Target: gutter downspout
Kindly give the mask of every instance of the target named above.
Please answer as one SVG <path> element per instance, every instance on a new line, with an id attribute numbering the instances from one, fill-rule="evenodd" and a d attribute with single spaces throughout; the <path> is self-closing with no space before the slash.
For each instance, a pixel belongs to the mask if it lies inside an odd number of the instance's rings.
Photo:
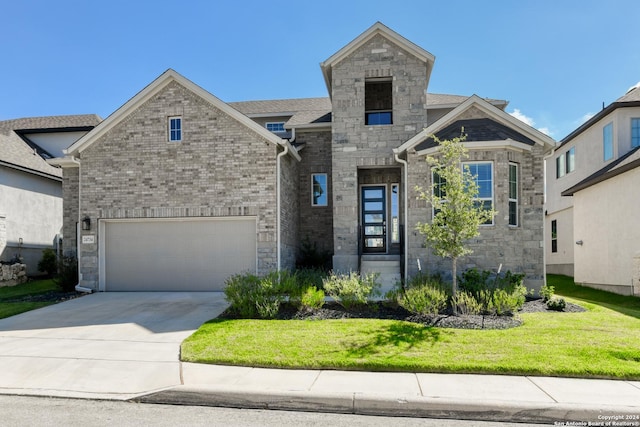
<path id="1" fill-rule="evenodd" d="M 75 291 L 86 293 L 92 293 L 94 290 L 81 286 L 80 287 L 81 268 L 80 270 L 81 248 L 81 239 L 79 239 L 79 229 L 78 224 L 80 224 L 81 208 L 81 165 L 80 161 L 75 158 L 75 156 L 71 156 L 70 160 L 74 163 L 78 165 L 78 216 L 76 224 L 76 234 L 78 235 L 76 243 L 77 248 L 76 251 L 78 270 L 78 283 L 75 287 Z"/>
<path id="2" fill-rule="evenodd" d="M 403 203 L 404 205 L 403 210 L 405 226 L 403 232 L 404 230 L 404 249 L 403 247 L 404 255 L 404 277 L 407 281 L 408 267 L 408 190 L 407 192 L 408 184 L 408 162 L 400 158 L 398 153 L 394 153 L 394 159 L 399 163 L 403 165 Z"/>
<path id="3" fill-rule="evenodd" d="M 277 271 L 281 271 L 281 158 L 286 155 L 289 151 L 289 146 L 284 144 L 284 149 L 281 153 L 277 154 L 276 159 L 277 166 L 276 170 L 277 176 L 277 185 L 276 189 L 277 205 L 276 217 L 277 225 L 276 223 L 277 243 Z"/>

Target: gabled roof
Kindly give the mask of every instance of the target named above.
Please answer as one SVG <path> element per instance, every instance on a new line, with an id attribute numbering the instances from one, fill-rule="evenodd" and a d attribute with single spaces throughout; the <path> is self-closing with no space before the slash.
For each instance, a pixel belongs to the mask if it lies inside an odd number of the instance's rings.
<path id="1" fill-rule="evenodd" d="M 572 196 L 577 192 L 584 189 L 633 169 L 640 167 L 640 147 L 636 147 L 628 153 L 605 166 L 580 182 L 561 193 L 562 196 Z"/>
<path id="2" fill-rule="evenodd" d="M 640 86 L 636 85 L 629 90 L 626 94 L 622 96 L 592 117 L 560 141 L 559 148 L 568 143 L 615 110 L 621 108 L 636 107 L 640 107 Z"/>
<path id="3" fill-rule="evenodd" d="M 380 22 L 376 23 L 326 60 L 320 64 L 329 94 L 331 95 L 332 67 L 340 62 L 369 41 L 375 36 L 380 35 L 394 43 L 406 51 L 424 62 L 427 70 L 426 76 L 428 82 L 435 60 L 435 56 L 387 27 Z"/>
<path id="4" fill-rule="evenodd" d="M 454 108 L 464 102 L 469 97 L 463 95 L 441 94 L 427 93 L 426 98 L 426 109 L 433 109 Z M 488 102 L 497 107 L 504 110 L 508 104 L 508 101 L 488 98 L 483 98 Z"/>
<path id="5" fill-rule="evenodd" d="M 94 114 L 83 115 L 50 116 L 42 117 L 24 118 L 0 121 L 0 164 L 51 178 L 58 179 L 62 176 L 61 170 L 48 164 L 40 154 L 44 150 L 22 136 L 26 134 L 46 132 L 67 132 L 79 129 L 88 130 L 100 122 L 100 117 Z"/>
<path id="6" fill-rule="evenodd" d="M 276 146 L 288 147 L 290 154 L 300 161 L 300 156 L 289 142 L 280 138 L 264 128 L 245 115 L 189 80 L 172 69 L 168 69 L 103 121 L 99 125 L 68 148 L 65 152 L 68 156 L 72 156 L 85 150 L 116 125 L 124 118 L 162 90 L 172 82 L 176 82 L 211 104 Z"/>
<path id="7" fill-rule="evenodd" d="M 432 136 L 461 120 L 460 116 L 473 107 L 481 111 L 487 119 L 504 127 L 512 129 L 512 135 L 520 135 L 526 139 L 522 141 L 515 141 L 516 143 L 528 145 L 527 140 L 532 141 L 543 146 L 545 152 L 550 151 L 555 146 L 555 141 L 551 138 L 543 133 L 512 116 L 476 95 L 473 95 L 464 102 L 445 115 L 434 123 L 417 134 L 399 147 L 393 150 L 397 154 L 417 147 Z M 495 134 L 496 125 L 492 125 L 494 129 Z"/>

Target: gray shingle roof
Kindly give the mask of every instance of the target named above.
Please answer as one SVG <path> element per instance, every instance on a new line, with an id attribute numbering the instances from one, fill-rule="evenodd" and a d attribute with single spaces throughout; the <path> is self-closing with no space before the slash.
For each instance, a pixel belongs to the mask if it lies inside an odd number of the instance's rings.
<path id="1" fill-rule="evenodd" d="M 627 102 L 640 101 L 640 82 L 639 84 L 631 88 L 627 93 L 616 100 L 615 102 Z"/>
<path id="2" fill-rule="evenodd" d="M 98 124 L 101 120 L 99 116 L 93 114 L 87 115 L 53 116 L 44 117 L 24 118 L 0 121 L 0 162 L 27 169 L 35 172 L 42 173 L 56 177 L 62 177 L 61 169 L 50 165 L 15 131 L 26 130 L 45 130 L 92 127 Z"/>
<path id="3" fill-rule="evenodd" d="M 427 93 L 426 99 L 426 103 L 428 108 L 437 108 L 438 105 L 448 106 L 460 104 L 470 97 L 468 96 L 461 95 L 443 94 Z M 484 98 L 485 100 L 493 105 L 503 109 L 509 103 L 505 100 L 494 99 L 488 98 Z"/>

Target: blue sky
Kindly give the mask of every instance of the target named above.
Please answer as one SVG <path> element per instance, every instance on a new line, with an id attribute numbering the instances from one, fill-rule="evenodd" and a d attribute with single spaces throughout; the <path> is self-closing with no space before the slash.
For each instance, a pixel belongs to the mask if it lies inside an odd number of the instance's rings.
<path id="1" fill-rule="evenodd" d="M 640 3 L 636 0 L 548 0 L 348 1 L 225 1 L 140 1 L 0 0 L 2 15 L 0 26 L 0 120 L 33 116 L 96 113 L 105 118 L 169 67 L 225 101 L 328 96 L 319 64 L 378 21 L 437 56 L 428 92 L 490 97 L 509 100 L 508 110 L 560 140 L 584 120 L 625 93 L 628 88 L 640 81 L 640 54 L 638 30 Z"/>

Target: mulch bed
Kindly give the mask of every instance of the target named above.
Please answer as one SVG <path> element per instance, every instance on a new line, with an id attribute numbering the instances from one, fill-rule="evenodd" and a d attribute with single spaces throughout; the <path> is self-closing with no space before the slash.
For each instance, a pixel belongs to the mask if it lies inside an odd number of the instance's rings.
<path id="1" fill-rule="evenodd" d="M 283 304 L 280 308 L 277 319 L 284 320 L 316 320 L 362 318 L 374 318 L 406 321 L 436 327 L 464 329 L 506 329 L 520 326 L 523 322 L 518 314 L 542 312 L 557 313 L 557 311 L 548 310 L 545 303 L 540 299 L 528 300 L 517 314 L 500 316 L 490 315 L 460 315 L 456 316 L 444 314 L 434 315 L 413 315 L 401 307 L 391 305 L 384 302 L 372 302 L 363 307 L 347 311 L 341 306 L 334 302 L 328 302 L 320 309 L 312 310 L 298 309 L 290 304 Z M 582 312 L 586 310 L 577 305 L 567 302 L 564 312 Z M 219 318 L 237 318 L 231 313 L 225 311 Z"/>
<path id="2" fill-rule="evenodd" d="M 57 303 L 77 298 L 86 294 L 74 291 L 69 292 L 59 291 L 48 291 L 46 292 L 33 295 L 27 295 L 11 299 L 4 300 L 3 302 L 53 302 Z"/>

